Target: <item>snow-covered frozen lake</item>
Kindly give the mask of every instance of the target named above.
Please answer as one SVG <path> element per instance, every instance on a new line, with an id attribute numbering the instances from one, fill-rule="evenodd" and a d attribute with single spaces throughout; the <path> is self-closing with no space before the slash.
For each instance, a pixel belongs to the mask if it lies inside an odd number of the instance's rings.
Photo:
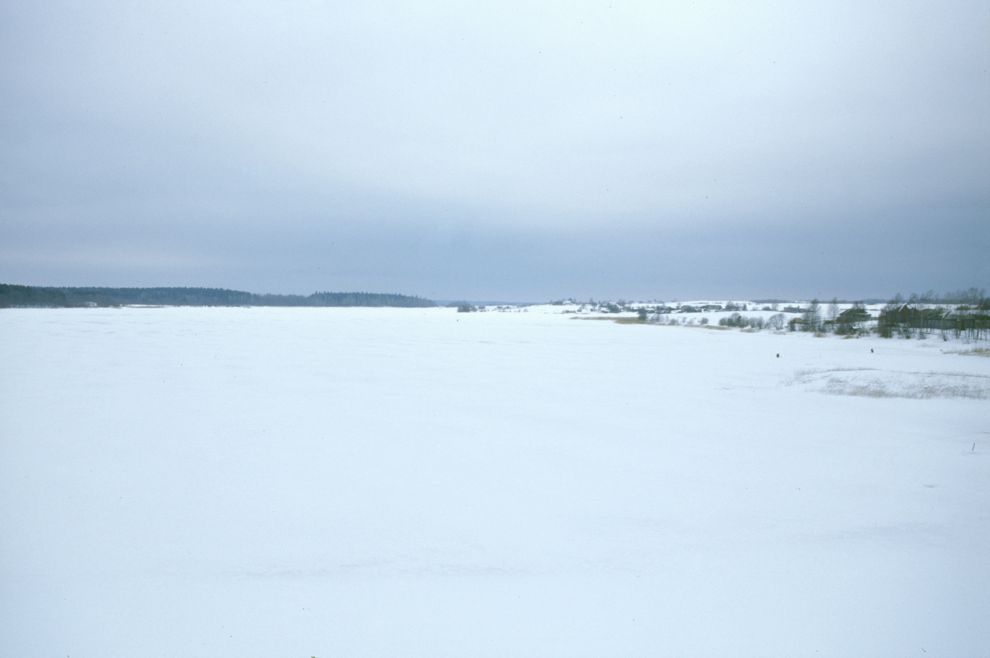
<path id="1" fill-rule="evenodd" d="M 990 358 L 960 353 L 973 346 L 937 340 L 856 339 L 617 324 L 543 312 L 458 314 L 448 309 L 125 308 L 0 311 L 0 656 L 22 658 L 517 656 L 987 657 L 990 645 Z"/>

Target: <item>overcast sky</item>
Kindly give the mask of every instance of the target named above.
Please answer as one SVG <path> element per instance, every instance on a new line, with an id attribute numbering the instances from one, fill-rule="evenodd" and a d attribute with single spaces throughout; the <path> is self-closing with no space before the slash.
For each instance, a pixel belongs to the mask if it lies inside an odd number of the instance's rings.
<path id="1" fill-rule="evenodd" d="M 5 1 L 0 10 L 0 282 L 46 285 L 203 285 L 273 292 L 352 290 L 400 292 L 442 299 L 637 298 L 867 296 L 990 285 L 990 3 L 943 0 L 927 2 L 504 2 L 103 2 Z"/>

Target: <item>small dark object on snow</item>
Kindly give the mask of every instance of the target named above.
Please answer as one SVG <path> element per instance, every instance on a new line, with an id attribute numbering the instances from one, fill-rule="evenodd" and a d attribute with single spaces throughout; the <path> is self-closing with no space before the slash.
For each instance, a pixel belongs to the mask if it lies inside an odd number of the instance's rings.
<path id="1" fill-rule="evenodd" d="M 780 354 L 778 352 L 776 355 L 776 358 L 780 358 Z"/>
<path id="2" fill-rule="evenodd" d="M 871 353 L 874 353 L 874 349 L 872 348 L 870 349 Z"/>

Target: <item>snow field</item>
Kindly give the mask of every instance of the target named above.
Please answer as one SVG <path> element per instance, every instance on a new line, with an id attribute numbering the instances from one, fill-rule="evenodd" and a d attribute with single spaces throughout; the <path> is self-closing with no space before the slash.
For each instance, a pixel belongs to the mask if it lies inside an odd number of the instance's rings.
<path id="1" fill-rule="evenodd" d="M 823 338 L 588 321 L 550 312 L 458 314 L 448 309 L 132 309 L 9 310 L 0 314 L 0 583 L 0 656 L 507 656 L 985 656 L 990 648 L 983 622 L 990 605 L 990 429 L 987 399 L 990 359 L 946 352 L 966 347 L 931 341 Z"/>

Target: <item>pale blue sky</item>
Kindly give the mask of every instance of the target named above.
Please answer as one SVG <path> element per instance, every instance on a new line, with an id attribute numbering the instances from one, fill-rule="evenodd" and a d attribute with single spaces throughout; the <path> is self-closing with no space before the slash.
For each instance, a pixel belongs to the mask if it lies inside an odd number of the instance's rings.
<path id="1" fill-rule="evenodd" d="M 52 285 L 207 285 L 276 292 L 353 289 L 404 292 L 437 298 L 544 299 L 552 297 L 857 296 L 990 285 L 990 23 L 988 2 L 709 2 L 411 3 L 4 2 L 0 11 L 0 281 Z"/>

